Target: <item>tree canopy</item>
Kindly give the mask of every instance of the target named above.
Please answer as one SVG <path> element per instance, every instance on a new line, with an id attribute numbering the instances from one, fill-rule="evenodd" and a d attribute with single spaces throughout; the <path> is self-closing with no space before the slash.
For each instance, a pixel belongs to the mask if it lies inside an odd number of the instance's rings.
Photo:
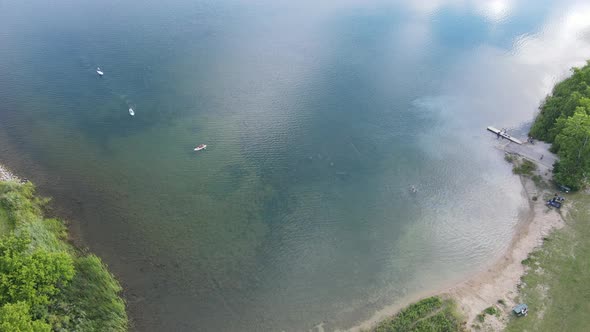
<path id="1" fill-rule="evenodd" d="M 47 201 L 34 196 L 34 187 L 31 183 L 23 184 L 0 181 L 0 231 L 0 311 L 0 332 L 83 331 L 126 331 L 128 324 L 124 301 L 120 297 L 121 287 L 99 258 L 94 255 L 83 255 L 65 241 L 67 235 L 66 228 L 60 220 L 43 218 L 42 207 Z"/>
<path id="2" fill-rule="evenodd" d="M 548 96 L 540 108 L 541 110 L 529 132 L 532 137 L 552 143 L 552 151 L 558 154 L 559 160 L 554 166 L 555 180 L 559 183 L 570 187 L 575 190 L 579 189 L 585 184 L 587 175 L 590 170 L 590 144 L 589 140 L 590 130 L 590 62 L 582 68 L 573 68 L 573 75 L 555 86 L 552 95 Z"/>
<path id="3" fill-rule="evenodd" d="M 563 122 L 563 127 L 557 135 L 554 143 L 558 146 L 558 153 L 560 160 L 555 166 L 555 178 L 559 183 L 563 183 L 568 185 L 575 189 L 579 189 L 581 180 L 585 178 L 585 174 L 590 168 L 590 146 L 589 142 L 590 136 L 590 117 L 584 107 L 578 107 L 574 115 L 568 118 Z"/>
<path id="4" fill-rule="evenodd" d="M 8 303 L 0 307 L 0 332 L 47 332 L 51 331 L 50 325 L 40 320 L 33 320 L 30 314 L 29 306 L 24 302 L 18 302 L 14 303 Z"/>

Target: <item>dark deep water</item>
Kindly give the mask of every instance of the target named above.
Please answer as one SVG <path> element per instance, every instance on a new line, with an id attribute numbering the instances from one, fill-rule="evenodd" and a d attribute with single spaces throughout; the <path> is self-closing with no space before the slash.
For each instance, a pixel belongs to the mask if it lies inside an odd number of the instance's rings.
<path id="1" fill-rule="evenodd" d="M 71 219 L 73 231 L 109 264 L 124 285 L 132 319 L 138 331 L 304 331 L 324 322 L 323 329 L 349 328 L 370 317 L 376 311 L 461 279 L 489 263 L 506 248 L 525 205 L 519 183 L 494 147 L 495 140 L 483 130 L 488 124 L 522 133 L 542 98 L 570 67 L 590 58 L 590 5 L 584 1 L 296 1 L 71 1 L 0 1 L 0 161 L 38 184 L 42 193 L 53 196 L 56 210 Z M 209 150 L 195 155 L 191 147 L 206 142 Z M 106 72 L 102 79 L 93 72 L 98 65 Z M 126 111 L 131 106 L 137 113 L 132 119 Z M 410 194 L 412 184 L 420 191 Z"/>

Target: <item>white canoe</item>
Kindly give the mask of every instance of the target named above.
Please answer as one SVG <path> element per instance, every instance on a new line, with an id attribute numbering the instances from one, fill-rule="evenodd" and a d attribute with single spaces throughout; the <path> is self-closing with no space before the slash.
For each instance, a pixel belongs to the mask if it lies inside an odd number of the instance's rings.
<path id="1" fill-rule="evenodd" d="M 201 144 L 193 149 L 195 150 L 193 151 L 199 151 L 204 150 L 208 147 L 207 146 L 206 144 Z"/>

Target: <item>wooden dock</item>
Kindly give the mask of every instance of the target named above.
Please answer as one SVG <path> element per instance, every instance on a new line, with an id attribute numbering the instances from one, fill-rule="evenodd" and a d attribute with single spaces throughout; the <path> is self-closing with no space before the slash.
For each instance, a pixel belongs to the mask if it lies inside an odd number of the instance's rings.
<path id="1" fill-rule="evenodd" d="M 488 129 L 487 130 L 499 136 L 500 137 L 507 139 L 515 143 L 520 145 L 524 143 L 523 142 L 511 136 L 505 132 L 502 131 L 494 127 L 490 126 L 486 128 Z"/>

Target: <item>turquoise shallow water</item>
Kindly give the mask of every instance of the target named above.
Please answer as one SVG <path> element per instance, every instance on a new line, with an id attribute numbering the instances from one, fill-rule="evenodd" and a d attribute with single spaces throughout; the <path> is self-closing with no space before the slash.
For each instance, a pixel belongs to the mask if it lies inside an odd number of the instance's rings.
<path id="1" fill-rule="evenodd" d="M 275 1 L 126 1 L 108 1 L 0 3 L 0 161 L 39 184 L 41 192 L 53 196 L 56 212 L 68 217 L 81 241 L 104 258 L 124 284 L 134 327 L 141 331 L 280 331 L 303 331 L 320 324 L 327 330 L 352 327 L 382 308 L 461 279 L 485 267 L 505 249 L 526 203 L 521 196 L 519 184 L 483 129 L 490 124 L 524 134 L 540 100 L 571 65 L 581 65 L 590 52 L 588 20 L 590 9 L 583 1 L 449 1 L 328 1 L 323 3 Z M 197 155 L 191 150 L 198 143 L 208 143 L 208 150 Z M 106 72 L 102 79 L 95 75 L 97 65 Z M 126 111 L 131 106 L 137 113 L 132 119 Z M 418 194 L 409 193 L 410 185 L 418 187 Z"/>

